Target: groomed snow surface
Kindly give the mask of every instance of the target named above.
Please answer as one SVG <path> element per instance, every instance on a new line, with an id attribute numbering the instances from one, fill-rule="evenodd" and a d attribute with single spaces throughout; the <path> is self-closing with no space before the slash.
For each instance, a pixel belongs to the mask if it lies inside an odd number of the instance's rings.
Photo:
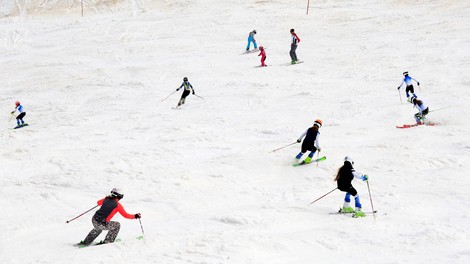
<path id="1" fill-rule="evenodd" d="M 364 263 L 470 263 L 470 176 L 470 126 L 469 117 L 470 61 L 470 1 L 410 0 L 311 1 L 309 15 L 305 15 L 306 1 L 281 0 L 86 1 L 82 19 L 79 1 L 2 1 L 0 26 L 1 54 L 0 140 L 1 144 L 0 165 L 0 263 L 217 263 L 252 264 Z M 118 243 L 81 249 L 71 246 L 84 238 L 91 229 L 91 212 L 66 225 L 66 221 L 95 206 L 115 186 L 126 192 L 122 204 L 129 213 L 141 213 L 145 240 L 135 239 L 142 234 L 139 221 L 113 217 L 122 224 Z M 336 191 L 311 205 L 312 201 L 335 188 L 334 176 L 345 155 L 353 156 L 357 170 L 368 175 L 373 204 L 378 213 L 360 219 L 334 214 L 343 203 L 344 193 Z M 270 154 L 275 149 L 293 142 L 318 118 L 324 121 L 321 133 L 323 162 L 294 168 L 290 164 L 300 149 L 300 143 Z M 441 124 L 401 130 L 394 126 L 413 123 L 415 110 L 397 91 L 404 70 L 422 83 L 415 93 L 432 109 L 448 108 L 429 113 L 428 120 Z M 257 42 L 266 48 L 268 68 L 259 68 L 258 53 L 244 54 L 248 32 L 257 29 Z M 181 109 L 175 109 L 181 90 L 162 101 L 178 87 L 186 75 L 200 98 L 190 95 Z M 15 122 L 8 119 L 17 99 L 27 110 L 25 120 L 31 126 L 14 130 Z M 289 66 L 290 28 L 295 28 L 301 40 L 297 53 L 303 64 Z M 372 211 L 366 182 L 354 180 L 353 184 L 359 192 L 364 211 Z"/>

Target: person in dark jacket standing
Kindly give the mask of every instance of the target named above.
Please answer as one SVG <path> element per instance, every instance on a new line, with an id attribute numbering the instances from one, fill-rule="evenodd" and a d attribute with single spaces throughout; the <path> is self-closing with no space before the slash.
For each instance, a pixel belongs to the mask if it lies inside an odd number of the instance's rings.
<path id="1" fill-rule="evenodd" d="M 291 64 L 295 64 L 299 61 L 297 57 L 296 52 L 297 46 L 300 41 L 300 39 L 295 32 L 295 30 L 293 29 L 290 30 L 291 36 L 291 48 L 290 50 Z"/>
<path id="2" fill-rule="evenodd" d="M 305 163 L 311 163 L 314 155 L 317 150 L 321 151 L 320 145 L 319 142 L 320 134 L 319 129 L 320 129 L 322 125 L 322 121 L 320 119 L 316 119 L 318 120 L 315 120 L 313 126 L 309 128 L 297 139 L 297 143 L 299 143 L 303 140 L 301 139 L 304 138 L 301 148 L 301 152 L 299 152 L 295 158 L 296 163 L 299 163 L 301 158 L 306 151 L 311 151 L 307 158 L 302 162 Z"/>
<path id="3" fill-rule="evenodd" d="M 335 179 L 338 189 L 346 193 L 343 206 L 340 210 L 341 213 L 354 213 L 353 217 L 365 217 L 365 213 L 361 211 L 362 207 L 360 199 L 356 189 L 352 185 L 352 179 L 357 178 L 367 182 L 368 176 L 355 171 L 353 167 L 354 163 L 351 157 L 347 156 L 344 159 L 344 165 L 339 169 Z M 350 205 L 350 197 L 353 196 L 355 200 L 355 211 Z"/>
<path id="4" fill-rule="evenodd" d="M 114 215 L 119 212 L 122 216 L 128 219 L 136 219 L 141 218 L 141 213 L 133 214 L 129 214 L 125 211 L 123 207 L 119 202 L 124 196 L 122 191 L 118 188 L 113 188 L 110 195 L 96 202 L 99 205 L 101 205 L 100 209 L 96 212 L 92 218 L 92 223 L 94 227 L 87 236 L 84 240 L 77 244 L 79 246 L 88 246 L 100 235 L 103 230 L 109 230 L 104 240 L 100 242 L 100 244 L 113 243 L 115 240 L 120 230 L 120 223 L 116 221 L 111 221 Z"/>

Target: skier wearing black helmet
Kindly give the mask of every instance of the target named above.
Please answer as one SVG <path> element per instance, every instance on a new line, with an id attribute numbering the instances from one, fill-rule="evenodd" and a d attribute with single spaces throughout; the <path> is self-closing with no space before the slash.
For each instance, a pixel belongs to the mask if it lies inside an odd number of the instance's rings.
<path id="1" fill-rule="evenodd" d="M 337 188 L 341 191 L 346 192 L 344 200 L 343 206 L 340 210 L 340 213 L 354 213 L 353 217 L 365 217 L 365 213 L 362 211 L 362 207 L 359 196 L 357 190 L 353 187 L 351 182 L 355 178 L 360 179 L 364 181 L 368 181 L 368 176 L 361 173 L 355 171 L 353 167 L 354 163 L 353 159 L 347 155 L 344 159 L 344 163 L 342 167 L 340 167 L 334 181 L 338 182 L 337 183 Z M 351 196 L 353 196 L 355 200 L 355 210 L 350 206 Z"/>
<path id="2" fill-rule="evenodd" d="M 410 76 L 409 75 L 407 71 L 406 71 L 404 72 L 403 73 L 403 80 L 401 84 L 399 85 L 397 89 L 399 90 L 403 85 L 404 84 L 406 84 L 406 91 L 405 89 L 407 99 L 410 103 L 413 96 L 416 97 L 416 95 L 414 92 L 414 87 L 412 83 L 412 81 L 415 81 L 419 87 L 420 83 L 420 82 Z M 412 95 L 410 98 L 410 91 Z"/>
<path id="3" fill-rule="evenodd" d="M 184 87 L 184 92 L 183 92 L 179 102 L 178 103 L 177 107 L 185 103 L 185 98 L 191 93 L 191 89 L 194 96 L 195 92 L 187 77 L 185 77 L 183 78 L 183 82 L 181 85 L 176 91 L 178 91 L 182 88 Z"/>
<path id="4" fill-rule="evenodd" d="M 100 235 L 103 230 L 109 230 L 104 240 L 100 242 L 100 244 L 113 243 L 118 235 L 120 228 L 120 223 L 116 221 L 111 221 L 114 215 L 119 212 L 123 217 L 130 219 L 136 219 L 141 218 L 141 213 L 133 214 L 129 214 L 125 211 L 123 207 L 119 202 L 124 196 L 122 191 L 118 188 L 113 188 L 110 195 L 96 202 L 102 207 L 96 212 L 92 218 L 92 223 L 94 227 L 87 236 L 84 240 L 77 244 L 77 246 L 88 246 Z"/>

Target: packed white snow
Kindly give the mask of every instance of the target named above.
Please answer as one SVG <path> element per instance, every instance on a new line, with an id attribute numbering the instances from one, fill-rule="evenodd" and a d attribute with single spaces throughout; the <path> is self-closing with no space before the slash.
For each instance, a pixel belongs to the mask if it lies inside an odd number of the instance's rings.
<path id="1" fill-rule="evenodd" d="M 84 1 L 83 18 L 80 1 L 3 0 L 0 4 L 1 77 L 0 168 L 0 263 L 230 263 L 235 264 L 362 263 L 470 263 L 469 198 L 470 116 L 470 1 L 411 0 L 357 1 L 331 0 L 310 1 L 309 15 L 305 15 L 307 1 L 272 0 Z M 112 219 L 121 222 L 120 243 L 80 249 L 73 247 L 92 229 L 91 218 L 95 210 L 71 222 L 64 223 L 96 205 L 114 186 L 124 189 L 123 207 L 130 213 L 142 213 L 142 230 L 138 220 L 129 220 L 117 215 Z M 358 219 L 335 213 L 343 203 L 344 193 L 337 190 L 313 204 L 309 203 L 335 188 L 334 176 L 347 154 L 354 158 L 356 170 L 369 175 L 370 196 L 366 182 L 354 180 L 365 212 L 379 211 Z M 294 142 L 317 119 L 322 119 L 321 139 L 323 162 L 294 168 L 290 165 L 300 148 L 300 143 L 272 153 L 271 151 Z M 421 83 L 414 91 L 431 109 L 427 119 L 440 125 L 398 129 L 394 126 L 413 123 L 416 109 L 406 101 L 404 87 L 398 92 L 404 70 Z M 256 28 L 256 42 L 266 48 L 268 68 L 259 68 L 258 53 L 244 54 L 248 33 Z M 190 95 L 182 107 L 174 110 L 182 91 L 174 92 L 187 76 L 199 97 Z M 290 29 L 294 27 L 301 41 L 296 54 L 305 63 L 290 66 Z M 25 107 L 28 127 L 13 129 L 17 122 L 9 118 L 17 100 Z M 145 231 L 145 240 L 135 239 Z"/>

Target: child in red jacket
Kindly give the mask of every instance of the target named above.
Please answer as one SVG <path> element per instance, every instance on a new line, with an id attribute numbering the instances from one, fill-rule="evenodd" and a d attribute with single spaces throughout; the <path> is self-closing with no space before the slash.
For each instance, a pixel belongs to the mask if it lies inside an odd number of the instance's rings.
<path id="1" fill-rule="evenodd" d="M 266 67 L 267 65 L 265 63 L 266 58 L 266 54 L 263 46 L 261 46 L 259 47 L 260 53 L 258 56 L 262 56 L 261 59 L 261 67 Z"/>

